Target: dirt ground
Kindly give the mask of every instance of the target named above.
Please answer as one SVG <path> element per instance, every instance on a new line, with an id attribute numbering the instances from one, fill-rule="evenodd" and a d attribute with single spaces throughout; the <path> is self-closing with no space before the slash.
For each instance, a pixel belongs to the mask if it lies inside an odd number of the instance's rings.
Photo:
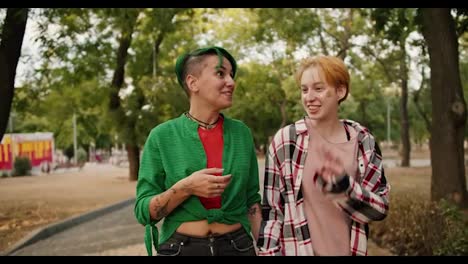
<path id="1" fill-rule="evenodd" d="M 128 180 L 128 168 L 121 168 L 110 165 L 97 165 L 88 163 L 81 171 L 71 170 L 60 173 L 46 174 L 36 176 L 5 178 L 0 178 L 0 252 L 9 248 L 35 229 L 60 220 L 112 204 L 135 196 L 135 183 Z M 396 168 L 386 169 L 386 174 L 393 191 L 411 191 L 416 190 L 425 194 L 429 195 L 431 170 L 429 166 L 419 168 Z M 376 247 L 372 242 L 369 246 L 369 255 L 388 255 L 387 250 Z M 417 158 L 423 158 L 428 157 L 428 153 L 419 153 Z M 388 153 L 389 157 L 393 153 Z"/>
<path id="2" fill-rule="evenodd" d="M 88 164 L 80 171 L 75 169 L 60 173 L 46 174 L 35 176 L 4 178 L 0 178 L 0 252 L 4 251 L 19 241 L 29 233 L 39 227 L 118 202 L 135 196 L 135 182 L 129 182 L 128 177 L 128 168 L 120 168 L 108 165 L 96 165 Z"/>

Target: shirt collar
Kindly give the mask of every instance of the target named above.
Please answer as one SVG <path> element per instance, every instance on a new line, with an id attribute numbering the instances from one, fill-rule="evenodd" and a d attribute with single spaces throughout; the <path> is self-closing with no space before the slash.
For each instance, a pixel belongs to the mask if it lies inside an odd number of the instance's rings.
<path id="1" fill-rule="evenodd" d="M 305 121 L 305 115 L 304 117 L 300 119 L 295 122 L 296 132 L 297 135 L 305 133 L 307 133 L 307 127 Z"/>

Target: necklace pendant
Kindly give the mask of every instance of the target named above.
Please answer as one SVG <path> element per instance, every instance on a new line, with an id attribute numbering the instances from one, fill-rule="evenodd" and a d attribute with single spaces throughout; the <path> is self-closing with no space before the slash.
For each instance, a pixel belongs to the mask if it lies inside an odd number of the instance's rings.
<path id="1" fill-rule="evenodd" d="M 199 126 L 200 126 L 206 129 L 210 129 L 214 128 L 219 120 L 219 116 L 217 119 L 214 123 L 210 124 L 209 124 L 197 119 L 191 115 L 187 112 L 185 112 L 185 115 L 190 119 L 199 124 Z"/>

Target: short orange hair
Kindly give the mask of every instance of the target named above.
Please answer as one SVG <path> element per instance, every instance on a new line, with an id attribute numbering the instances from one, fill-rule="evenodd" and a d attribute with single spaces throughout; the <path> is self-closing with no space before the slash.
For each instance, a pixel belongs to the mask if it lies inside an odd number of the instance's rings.
<path id="1" fill-rule="evenodd" d="M 301 85 L 301 80 L 303 72 L 307 69 L 311 67 L 318 67 L 321 71 L 326 81 L 330 85 L 334 85 L 337 89 L 340 85 L 344 85 L 346 89 L 345 96 L 338 102 L 340 103 L 346 99 L 348 95 L 350 88 L 349 86 L 350 82 L 350 76 L 347 68 L 343 61 L 340 58 L 332 56 L 318 55 L 319 56 L 310 57 L 303 60 L 300 64 L 297 70 L 295 75 L 296 81 L 299 86 Z"/>

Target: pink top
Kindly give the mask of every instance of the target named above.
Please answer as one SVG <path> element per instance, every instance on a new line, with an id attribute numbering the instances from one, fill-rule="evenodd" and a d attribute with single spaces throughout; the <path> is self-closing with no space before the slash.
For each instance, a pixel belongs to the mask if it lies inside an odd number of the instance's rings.
<path id="1" fill-rule="evenodd" d="M 350 255 L 350 225 L 351 221 L 349 216 L 332 201 L 335 199 L 345 198 L 345 194 L 325 194 L 313 184 L 313 176 L 324 160 L 322 152 L 324 148 L 333 153 L 343 161 L 346 172 L 355 179 L 358 171 L 357 156 L 357 134 L 352 127 L 348 127 L 343 124 L 350 133 L 350 138 L 347 142 L 332 143 L 323 138 L 320 134 L 311 127 L 310 120 L 306 119 L 307 128 L 310 135 L 308 151 L 304 167 L 302 186 L 305 213 L 308 224 L 314 255 L 343 256 Z"/>

